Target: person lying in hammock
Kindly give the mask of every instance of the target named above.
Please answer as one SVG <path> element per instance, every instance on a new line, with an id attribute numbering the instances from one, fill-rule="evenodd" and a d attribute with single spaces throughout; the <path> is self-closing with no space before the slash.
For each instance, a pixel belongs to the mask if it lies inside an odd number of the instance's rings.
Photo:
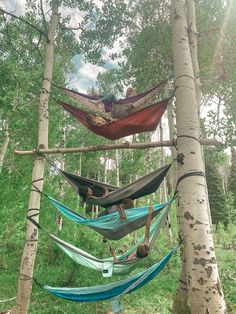
<path id="1" fill-rule="evenodd" d="M 136 250 L 130 254 L 127 258 L 127 260 L 131 260 L 137 258 L 143 258 L 149 255 L 149 244 L 150 246 L 149 239 L 149 235 L 151 222 L 153 210 L 154 209 L 153 205 L 150 205 L 149 208 L 149 212 L 147 217 L 145 231 L 144 242 L 139 244 Z M 114 259 L 114 261 L 117 261 L 116 254 L 115 250 L 112 248 L 110 248 L 110 252 Z"/>
<path id="2" fill-rule="evenodd" d="M 107 196 L 109 191 L 108 190 L 106 187 L 101 186 L 97 184 L 94 184 L 88 187 L 87 186 L 79 188 L 79 193 L 84 199 L 91 198 L 103 198 Z"/>
<path id="3" fill-rule="evenodd" d="M 103 96 L 98 100 L 94 103 L 97 105 L 101 108 L 101 104 L 102 106 L 102 111 L 105 111 L 106 108 L 106 111 L 110 111 L 112 110 L 112 106 L 113 104 L 116 100 L 116 96 L 114 94 L 110 93 L 107 94 Z"/>
<path id="4" fill-rule="evenodd" d="M 87 115 L 86 119 L 88 124 L 93 127 L 96 126 L 96 127 L 100 127 L 111 122 L 117 120 L 115 119 L 107 119 L 103 117 L 96 114 L 91 114 L 91 113 Z"/>
<path id="5" fill-rule="evenodd" d="M 113 121 L 117 121 L 116 115 L 120 116 L 120 110 L 127 112 L 128 115 L 129 113 L 128 111 L 129 107 L 127 104 L 125 107 L 117 109 L 121 106 L 113 106 L 114 101 L 116 101 L 116 97 L 112 94 L 108 94 L 96 101 L 96 105 L 98 105 L 99 106 L 101 111 L 107 111 L 108 108 L 110 110 L 108 110 L 111 114 L 111 118 L 108 119 L 103 117 L 102 115 L 92 114 L 88 114 L 86 118 L 89 125 L 93 127 L 96 126 L 96 127 L 100 127 Z M 126 92 L 126 98 L 128 98 L 136 95 L 136 92 L 134 88 L 130 87 L 129 87 Z M 102 103 L 104 107 L 101 110 L 101 105 Z"/>

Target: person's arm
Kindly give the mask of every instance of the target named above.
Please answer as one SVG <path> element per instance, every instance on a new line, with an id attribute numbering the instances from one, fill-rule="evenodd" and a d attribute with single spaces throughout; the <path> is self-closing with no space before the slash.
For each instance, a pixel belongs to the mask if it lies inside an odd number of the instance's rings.
<path id="1" fill-rule="evenodd" d="M 118 210 L 120 218 L 120 220 L 126 220 L 126 217 L 124 209 L 122 205 L 116 205 L 118 206 Z"/>
<path id="2" fill-rule="evenodd" d="M 145 231 L 144 244 L 149 245 L 149 234 L 151 222 L 153 210 L 154 209 L 153 205 L 150 205 L 149 207 L 149 211 L 146 222 L 146 227 Z"/>
<path id="3" fill-rule="evenodd" d="M 110 247 L 109 250 L 110 248 L 110 252 L 111 254 L 114 259 L 114 261 L 117 261 L 116 253 L 114 248 Z"/>

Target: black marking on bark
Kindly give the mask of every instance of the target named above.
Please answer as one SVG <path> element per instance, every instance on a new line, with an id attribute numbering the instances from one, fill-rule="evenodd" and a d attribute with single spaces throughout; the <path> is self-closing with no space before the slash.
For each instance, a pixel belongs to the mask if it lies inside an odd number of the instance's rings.
<path id="1" fill-rule="evenodd" d="M 199 250 L 199 251 L 203 249 L 206 249 L 206 245 L 202 245 L 198 244 L 199 245 L 195 245 L 193 246 L 195 250 Z"/>
<path id="2" fill-rule="evenodd" d="M 216 260 L 213 256 L 212 258 L 208 260 L 209 259 L 201 258 L 195 258 L 193 263 L 198 265 L 199 264 L 203 267 L 204 267 L 208 264 L 216 264 Z"/>
<path id="3" fill-rule="evenodd" d="M 213 270 L 212 266 L 208 265 L 210 266 L 208 266 L 205 268 L 206 272 L 208 278 L 210 278 Z"/>
<path id="4" fill-rule="evenodd" d="M 194 224 L 189 224 L 189 227 L 192 229 L 194 226 Z"/>
<path id="5" fill-rule="evenodd" d="M 196 154 L 196 153 L 191 151 L 190 154 Z"/>
<path id="6" fill-rule="evenodd" d="M 180 279 L 179 278 L 179 282 L 184 285 L 187 285 L 187 282 Z"/>
<path id="7" fill-rule="evenodd" d="M 198 220 L 196 220 L 195 224 L 198 225 L 204 224 L 202 223 Z"/>
<path id="8" fill-rule="evenodd" d="M 204 203 L 204 199 L 197 199 L 197 200 L 200 204 Z"/>
<path id="9" fill-rule="evenodd" d="M 211 252 L 212 251 L 215 251 L 213 247 L 210 247 Z"/>
<path id="10" fill-rule="evenodd" d="M 210 251 L 206 251 L 207 254 L 210 254 Z"/>
<path id="11" fill-rule="evenodd" d="M 34 239 L 36 237 L 37 233 L 37 229 L 36 227 L 33 231 L 33 232 L 30 237 L 30 239 Z"/>
<path id="12" fill-rule="evenodd" d="M 220 296 L 222 296 L 222 291 L 220 282 L 218 278 L 217 279 L 217 284 L 216 284 L 218 292 L 219 292 Z"/>
<path id="13" fill-rule="evenodd" d="M 194 218 L 191 214 L 190 212 L 186 211 L 184 215 L 184 218 L 187 220 L 194 220 Z"/>
<path id="14" fill-rule="evenodd" d="M 207 281 L 208 280 L 205 280 L 201 277 L 197 280 L 200 285 L 204 285 Z"/>
<path id="15" fill-rule="evenodd" d="M 174 15 L 174 19 L 179 20 L 177 19 L 181 19 L 181 16 L 178 14 L 177 13 L 175 9 Z"/>
<path id="16" fill-rule="evenodd" d="M 192 287 L 192 291 L 194 292 L 196 291 L 200 291 L 202 290 L 194 287 Z"/>

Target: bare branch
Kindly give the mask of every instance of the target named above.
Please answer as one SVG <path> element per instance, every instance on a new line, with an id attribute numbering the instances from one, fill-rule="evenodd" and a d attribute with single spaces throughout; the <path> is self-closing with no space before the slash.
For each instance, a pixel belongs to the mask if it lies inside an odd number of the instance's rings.
<path id="1" fill-rule="evenodd" d="M 156 142 L 142 143 L 132 143 L 128 142 L 116 144 L 101 144 L 92 146 L 75 148 L 64 148 L 42 149 L 35 149 L 27 151 L 14 150 L 15 154 L 20 155 L 24 155 L 47 154 L 55 154 L 62 153 L 60 154 L 73 153 L 83 152 L 100 151 L 108 150 L 123 149 L 143 149 L 157 147 L 168 147 L 173 146 L 176 144 L 174 142 L 169 140 L 169 141 Z M 201 142 L 202 145 L 213 146 L 221 146 L 224 144 L 214 139 L 202 139 Z"/>
<path id="2" fill-rule="evenodd" d="M 15 15 L 11 13 L 7 12 L 1 8 L 0 7 L 0 11 L 3 13 L 13 17 L 20 20 L 21 21 L 32 27 L 37 30 L 40 34 L 42 34 L 46 37 L 47 41 L 49 40 L 47 34 L 36 26 L 32 24 L 24 19 Z"/>
<path id="3" fill-rule="evenodd" d="M 43 19 L 44 28 L 46 33 L 47 33 L 48 29 L 47 30 L 47 25 L 44 12 L 43 7 L 43 5 L 42 0 L 40 0 L 40 7 Z"/>
<path id="4" fill-rule="evenodd" d="M 59 26 L 64 29 L 67 30 L 80 30 L 81 28 L 81 26 L 75 27 L 68 27 L 61 23 L 59 23 Z"/>

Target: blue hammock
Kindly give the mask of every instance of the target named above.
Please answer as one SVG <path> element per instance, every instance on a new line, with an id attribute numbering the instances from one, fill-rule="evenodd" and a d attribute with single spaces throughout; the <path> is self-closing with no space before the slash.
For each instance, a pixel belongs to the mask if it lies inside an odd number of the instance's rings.
<path id="1" fill-rule="evenodd" d="M 108 239 L 113 240 L 117 240 L 121 238 L 135 230 L 144 226 L 146 222 L 146 218 L 149 212 L 149 206 L 145 206 L 140 208 L 136 208 L 130 209 L 125 211 L 127 220 L 121 220 L 118 212 L 106 215 L 92 219 L 87 219 L 60 202 L 49 196 L 47 196 L 51 203 L 65 216 L 71 220 L 78 223 L 88 226 Z M 162 204 L 158 204 L 154 205 L 154 210 L 152 216 L 153 219 L 165 206 L 172 204 L 173 198 L 167 202 Z"/>
<path id="2" fill-rule="evenodd" d="M 138 273 L 130 278 L 109 284 L 88 287 L 74 288 L 65 288 L 45 286 L 44 288 L 51 293 L 56 296 L 65 299 L 78 302 L 95 302 L 110 299 L 116 299 L 120 297 L 125 294 L 132 292 L 140 288 L 146 284 L 150 281 L 163 269 L 174 253 L 177 249 L 177 247 L 169 252 L 161 261 L 157 263 L 143 271 Z"/>

